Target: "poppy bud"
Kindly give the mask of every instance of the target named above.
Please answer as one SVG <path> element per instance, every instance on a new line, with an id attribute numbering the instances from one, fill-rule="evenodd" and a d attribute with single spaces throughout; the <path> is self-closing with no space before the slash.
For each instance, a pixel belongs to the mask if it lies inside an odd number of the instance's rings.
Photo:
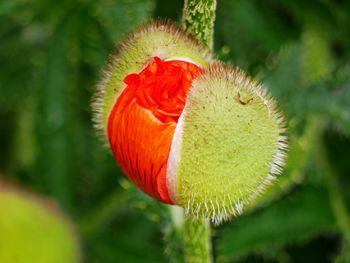
<path id="1" fill-rule="evenodd" d="M 44 199 L 5 182 L 0 181 L 0 209 L 2 212 L 0 218 L 0 262 L 5 263 L 25 263 L 29 262 L 44 263 L 76 263 L 81 262 L 81 256 L 80 245 L 76 234 L 71 223 L 62 213 L 56 204 L 53 200 Z"/>
<path id="2" fill-rule="evenodd" d="M 173 25 L 164 25 L 160 23 L 152 23 L 140 29 L 125 42 L 118 54 L 112 57 L 104 78 L 99 87 L 99 91 L 95 104 L 95 118 L 99 129 L 106 134 L 116 160 L 123 171 L 139 188 L 152 197 L 166 203 L 179 205 L 186 208 L 187 213 L 199 217 L 211 218 L 213 222 L 220 222 L 242 211 L 243 206 L 254 199 L 282 168 L 286 144 L 283 134 L 283 120 L 277 110 L 273 99 L 262 86 L 257 84 L 241 71 L 218 63 L 211 65 L 211 58 L 199 44 Z"/>

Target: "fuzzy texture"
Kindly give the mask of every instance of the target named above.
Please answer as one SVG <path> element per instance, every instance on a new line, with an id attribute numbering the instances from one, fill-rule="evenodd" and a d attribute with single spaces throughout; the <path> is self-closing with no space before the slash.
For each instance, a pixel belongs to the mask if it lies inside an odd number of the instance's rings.
<path id="1" fill-rule="evenodd" d="M 212 49 L 213 45 L 213 37 L 215 16 L 216 4 L 216 0 L 185 0 L 183 12 L 183 18 L 182 20 L 183 28 L 187 30 L 190 34 L 194 36 L 211 49 Z"/>
<path id="2" fill-rule="evenodd" d="M 203 219 L 196 220 L 192 218 L 188 218 L 184 223 L 184 242 L 185 262 L 194 263 L 212 263 L 212 252 L 211 243 L 210 239 L 207 238 L 211 236 L 210 225 L 209 220 L 201 220 Z"/>
<path id="3" fill-rule="evenodd" d="M 212 60 L 211 56 L 206 47 L 186 33 L 175 24 L 167 21 L 152 21 L 140 26 L 122 42 L 118 46 L 115 52 L 111 55 L 107 64 L 103 71 L 101 79 L 97 86 L 97 91 L 93 99 L 92 105 L 93 111 L 93 119 L 95 127 L 103 138 L 106 138 L 106 128 L 109 115 L 114 104 L 124 88 L 125 88 L 124 77 L 130 74 L 139 72 L 155 57 L 166 60 L 170 60 L 180 58 L 186 58 L 186 60 L 192 61 L 199 66 L 204 67 Z"/>
<path id="4" fill-rule="evenodd" d="M 283 118 L 277 109 L 274 100 L 264 87 L 258 84 L 238 69 L 233 69 L 221 64 L 214 64 L 201 76 L 195 80 L 188 96 L 186 104 L 180 120 L 182 124 L 176 129 L 172 147 L 176 148 L 170 154 L 168 164 L 168 173 L 177 177 L 170 180 L 177 182 L 176 189 L 170 189 L 170 195 L 175 203 L 185 207 L 187 214 L 201 218 L 209 218 L 215 223 L 219 223 L 241 213 L 244 207 L 256 198 L 274 179 L 276 175 L 280 173 L 284 164 L 285 154 L 287 147 Z"/>

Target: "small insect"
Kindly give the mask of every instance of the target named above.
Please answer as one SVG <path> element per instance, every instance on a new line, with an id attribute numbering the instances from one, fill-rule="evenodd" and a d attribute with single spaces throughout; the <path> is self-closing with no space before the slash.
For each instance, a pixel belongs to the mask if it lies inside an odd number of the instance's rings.
<path id="1" fill-rule="evenodd" d="M 235 99 L 238 101 L 236 102 L 238 102 L 242 105 L 246 105 L 252 102 L 253 100 L 253 98 L 251 98 L 246 101 L 241 100 L 240 95 L 240 94 L 238 91 Z"/>

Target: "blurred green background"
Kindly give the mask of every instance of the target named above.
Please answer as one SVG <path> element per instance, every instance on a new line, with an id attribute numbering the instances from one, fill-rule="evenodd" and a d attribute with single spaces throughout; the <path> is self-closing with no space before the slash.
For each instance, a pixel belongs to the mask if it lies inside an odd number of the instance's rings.
<path id="1" fill-rule="evenodd" d="M 181 262 L 183 247 L 170 219 L 168 207 L 151 200 L 129 183 L 121 173 L 108 149 L 98 140 L 92 127 L 90 102 L 100 71 L 117 42 L 121 40 L 139 23 L 158 17 L 180 21 L 183 2 L 175 0 L 1 0 L 0 8 L 0 177 L 43 195 L 54 198 L 75 224 L 81 237 L 84 262 Z M 350 35 L 350 0 L 298 0 L 288 1 L 266 0 L 218 0 L 217 17 L 215 28 L 215 50 L 219 58 L 242 68 L 264 83 L 277 99 L 287 118 L 290 147 L 287 167 L 277 183 L 254 209 L 250 209 L 242 216 L 213 230 L 214 254 L 217 262 L 338 262 L 350 262 Z M 0 211 L 0 216 L 6 216 L 5 211 Z"/>

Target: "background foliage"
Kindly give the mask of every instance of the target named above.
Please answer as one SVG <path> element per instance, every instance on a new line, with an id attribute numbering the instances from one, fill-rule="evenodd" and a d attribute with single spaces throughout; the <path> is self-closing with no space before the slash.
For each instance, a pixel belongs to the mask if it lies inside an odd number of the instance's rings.
<path id="1" fill-rule="evenodd" d="M 101 69 L 115 45 L 136 25 L 153 17 L 170 18 L 179 22 L 183 1 L 141 0 L 35 0 L 6 0 L 0 2 L 0 169 L 1 177 L 55 199 L 72 219 L 80 232 L 85 262 L 181 262 L 182 242 L 175 242 L 181 235 L 173 228 L 167 207 L 152 200 L 133 187 L 125 178 L 117 167 L 112 156 L 96 137 L 91 122 L 90 100 Z M 277 183 L 254 209 L 249 209 L 245 215 L 215 229 L 213 239 L 216 262 L 350 262 L 350 165 L 350 2 L 343 0 L 301 1 L 218 0 L 217 20 L 215 27 L 215 49 L 219 58 L 242 68 L 263 82 L 277 98 L 287 117 L 290 142 L 290 152 L 286 170 Z"/>

